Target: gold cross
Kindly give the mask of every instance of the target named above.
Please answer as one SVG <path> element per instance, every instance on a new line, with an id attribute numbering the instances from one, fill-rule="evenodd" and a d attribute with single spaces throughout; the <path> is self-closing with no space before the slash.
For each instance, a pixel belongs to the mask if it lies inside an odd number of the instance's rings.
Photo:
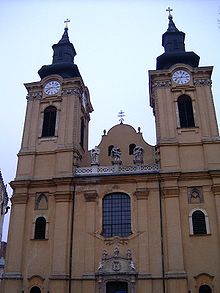
<path id="1" fill-rule="evenodd" d="M 169 12 L 169 18 L 171 15 L 171 11 L 173 11 L 173 9 L 172 9 L 169 7 L 165 10 Z"/>
<path id="2" fill-rule="evenodd" d="M 64 22 L 65 24 L 65 28 L 68 29 L 68 23 L 71 21 L 67 18 Z"/>

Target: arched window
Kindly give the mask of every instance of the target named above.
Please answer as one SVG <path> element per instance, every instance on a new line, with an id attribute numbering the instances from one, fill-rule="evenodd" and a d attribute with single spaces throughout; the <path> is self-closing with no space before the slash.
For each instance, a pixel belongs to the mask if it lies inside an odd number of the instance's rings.
<path id="1" fill-rule="evenodd" d="M 193 112 L 192 101 L 190 97 L 186 95 L 182 95 L 177 99 L 179 117 L 180 127 L 183 128 L 195 127 L 194 116 Z"/>
<path id="2" fill-rule="evenodd" d="M 134 148 L 137 146 L 134 144 L 130 144 L 129 147 L 129 155 L 133 155 Z"/>
<path id="3" fill-rule="evenodd" d="M 81 117 L 81 122 L 80 137 L 80 144 L 83 148 L 84 146 L 84 130 L 85 126 L 84 119 L 85 118 Z"/>
<path id="4" fill-rule="evenodd" d="M 200 210 L 196 210 L 198 211 L 193 212 L 192 216 L 193 230 L 194 234 L 207 234 L 206 226 L 205 217 L 204 213 Z"/>
<path id="5" fill-rule="evenodd" d="M 35 228 L 34 239 L 45 239 L 46 227 L 46 219 L 43 217 L 38 217 L 36 220 L 35 224 Z"/>
<path id="6" fill-rule="evenodd" d="M 57 111 L 56 107 L 52 106 L 48 106 L 44 111 L 43 122 L 42 133 L 42 137 L 50 137 L 55 136 L 56 118 Z"/>
<path id="7" fill-rule="evenodd" d="M 207 285 L 202 285 L 201 287 L 200 285 L 199 292 L 200 293 L 212 293 L 212 292 L 211 288 Z"/>
<path id="8" fill-rule="evenodd" d="M 193 209 L 190 213 L 189 216 L 190 234 L 193 235 L 203 235 L 210 234 L 210 229 L 209 224 L 208 215 L 206 211 L 200 208 L 195 208 L 197 209 Z"/>
<path id="9" fill-rule="evenodd" d="M 132 232 L 131 231 L 131 209 L 130 198 L 127 194 L 121 193 L 111 193 L 113 194 L 106 195 L 103 199 L 102 216 L 103 224 L 102 231 L 102 235 L 105 237 L 112 237 L 114 236 L 125 237 L 129 236 Z"/>
<path id="10" fill-rule="evenodd" d="M 41 293 L 41 291 L 39 287 L 35 286 L 31 288 L 30 293 Z"/>

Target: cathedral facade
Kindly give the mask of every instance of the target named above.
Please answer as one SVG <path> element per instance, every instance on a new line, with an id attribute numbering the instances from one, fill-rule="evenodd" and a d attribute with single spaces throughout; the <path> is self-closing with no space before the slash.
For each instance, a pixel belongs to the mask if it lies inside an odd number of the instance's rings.
<path id="1" fill-rule="evenodd" d="M 104 132 L 99 145 L 88 151 L 88 131 L 90 114 L 93 110 L 88 90 L 74 61 L 76 52 L 69 39 L 67 26 L 60 41 L 53 46 L 53 61 L 51 65 L 44 65 L 39 71 L 40 81 L 25 84 L 27 91 L 27 109 L 21 148 L 19 152 L 16 178 L 11 184 L 13 189 L 12 206 L 5 271 L 3 276 L 2 293 L 20 292 L 27 293 L 160 293 L 220 293 L 220 142 L 211 87 L 212 66 L 200 67 L 198 55 L 193 52 L 186 52 L 184 43 L 185 34 L 177 29 L 170 14 L 168 28 L 162 37 L 163 54 L 157 58 L 156 70 L 149 70 L 149 80 L 150 102 L 155 118 L 157 144 L 153 146 L 144 141 L 141 131 L 121 122 Z"/>

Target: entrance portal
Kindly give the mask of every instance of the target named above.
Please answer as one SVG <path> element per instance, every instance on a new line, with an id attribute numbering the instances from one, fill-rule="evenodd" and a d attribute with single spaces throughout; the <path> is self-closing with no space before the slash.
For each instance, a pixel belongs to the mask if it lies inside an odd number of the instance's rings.
<path id="1" fill-rule="evenodd" d="M 120 282 L 116 281 L 118 282 L 108 282 L 106 285 L 106 293 L 128 293 L 128 284 L 125 282 Z"/>

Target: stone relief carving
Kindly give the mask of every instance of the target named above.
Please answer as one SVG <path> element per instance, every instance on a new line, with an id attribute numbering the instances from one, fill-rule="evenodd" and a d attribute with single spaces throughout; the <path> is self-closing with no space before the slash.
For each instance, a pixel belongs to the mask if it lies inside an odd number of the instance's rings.
<path id="1" fill-rule="evenodd" d="M 110 255 L 106 250 L 103 250 L 101 260 L 99 263 L 97 270 L 96 277 L 98 284 L 98 293 L 106 293 L 106 285 L 110 280 L 110 282 L 115 281 L 122 281 L 128 283 L 128 292 L 134 293 L 135 289 L 135 285 L 136 277 L 138 273 L 135 266 L 134 262 L 132 258 L 132 253 L 129 248 L 126 253 L 121 254 L 117 246 L 114 250 Z"/>
<path id="2" fill-rule="evenodd" d="M 171 81 L 170 80 L 166 80 L 164 81 L 154 81 L 152 84 L 152 88 L 159 88 L 163 87 L 168 88 L 166 87 L 171 87 Z"/>
<path id="3" fill-rule="evenodd" d="M 132 253 L 130 249 L 128 249 L 126 255 L 122 255 L 119 250 L 116 246 L 113 252 L 113 253 L 109 255 L 106 250 L 103 250 L 101 259 L 99 263 L 98 270 L 97 268 L 98 273 L 101 273 L 105 275 L 111 274 L 117 271 L 118 272 L 126 274 L 135 273 L 136 273 L 136 268 L 134 262 L 132 258 Z"/>
<path id="4" fill-rule="evenodd" d="M 64 89 L 61 91 L 61 95 L 72 95 L 74 94 L 80 97 L 81 97 L 82 93 L 81 89 L 77 87 L 73 87 L 75 88 L 70 88 Z"/>
<path id="5" fill-rule="evenodd" d="M 202 189 L 201 187 L 190 187 L 192 188 L 188 188 L 188 202 L 189 204 L 193 204 L 196 203 L 196 204 L 204 202 L 203 196 Z"/>
<path id="6" fill-rule="evenodd" d="M 27 93 L 29 94 L 25 97 L 28 99 L 32 99 L 30 98 L 35 99 L 41 99 L 43 95 L 44 94 L 40 91 L 41 92 L 35 92 Z"/>
<path id="7" fill-rule="evenodd" d="M 197 86 L 211 86 L 212 85 L 212 81 L 209 79 L 195 79 L 194 81 L 194 85 Z"/>

